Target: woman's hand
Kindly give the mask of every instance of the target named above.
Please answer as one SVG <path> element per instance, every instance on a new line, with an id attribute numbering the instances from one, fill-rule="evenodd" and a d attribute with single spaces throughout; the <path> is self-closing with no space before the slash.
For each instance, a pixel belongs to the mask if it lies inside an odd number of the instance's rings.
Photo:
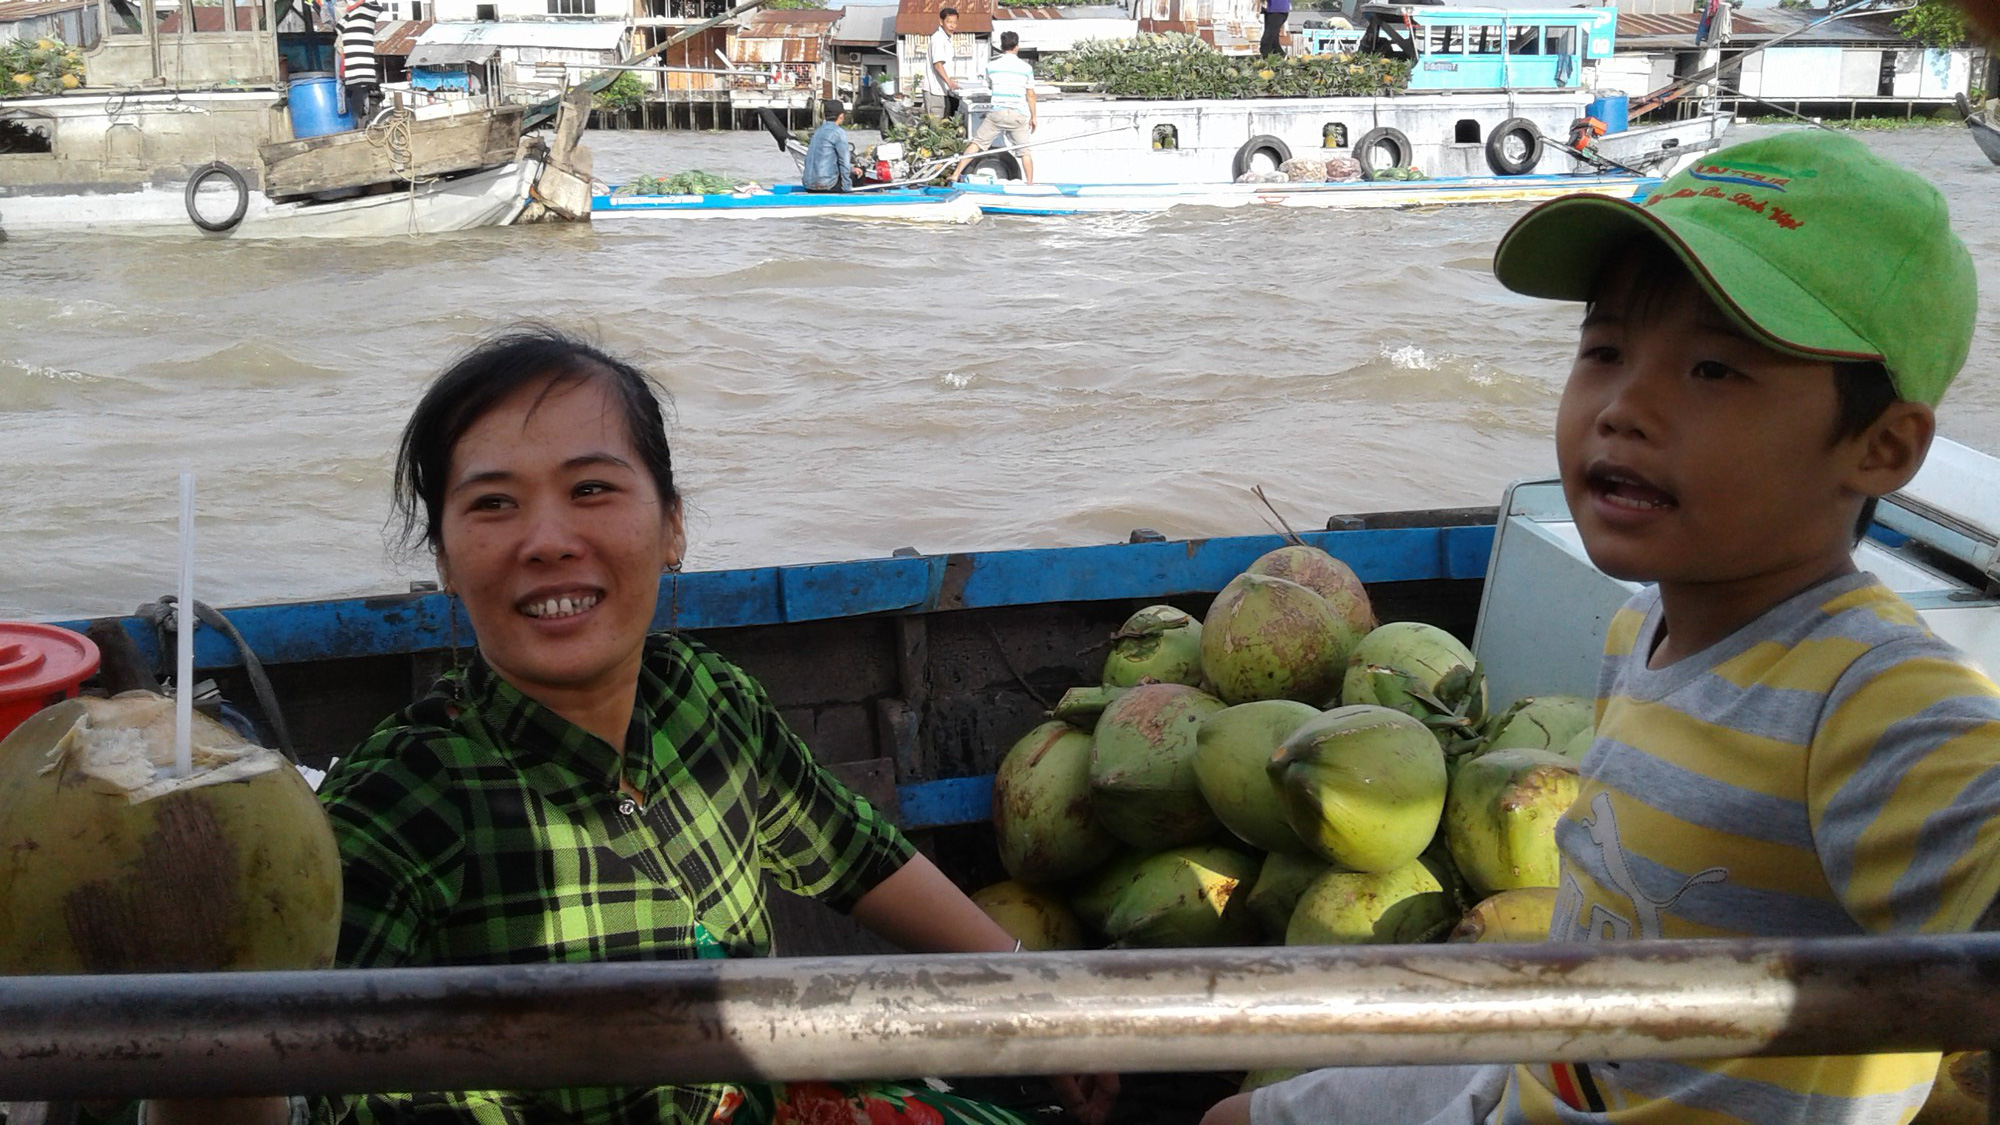
<path id="1" fill-rule="evenodd" d="M 1120 1089 L 1119 1076 L 1114 1073 L 1098 1074 L 1062 1075 L 1049 1078 L 1060 1103 L 1070 1116 L 1083 1125 L 1102 1125 L 1107 1121 Z"/>

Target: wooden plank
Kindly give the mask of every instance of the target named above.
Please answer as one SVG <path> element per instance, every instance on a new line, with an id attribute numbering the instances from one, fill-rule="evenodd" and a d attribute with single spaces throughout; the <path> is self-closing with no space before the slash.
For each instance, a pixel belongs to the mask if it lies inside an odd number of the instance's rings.
<path id="1" fill-rule="evenodd" d="M 373 140 L 366 129 L 266 144 L 259 149 L 264 163 L 264 191 L 274 197 L 286 197 L 491 167 L 512 160 L 519 144 L 524 107 L 510 107 L 496 111 L 458 114 L 451 117 L 413 120 L 409 123 L 408 164 L 399 167 L 385 132 L 378 129 Z"/>

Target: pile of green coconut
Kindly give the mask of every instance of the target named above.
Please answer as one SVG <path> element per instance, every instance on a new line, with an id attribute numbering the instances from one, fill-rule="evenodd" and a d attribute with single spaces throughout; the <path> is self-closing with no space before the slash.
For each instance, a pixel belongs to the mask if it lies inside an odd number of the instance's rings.
<path id="1" fill-rule="evenodd" d="M 1483 675 L 1467 647 L 1440 627 L 1409 620 L 1378 624 L 1366 589 L 1350 567 L 1318 548 L 1296 543 L 1263 555 L 1218 594 L 1203 620 L 1165 604 L 1140 609 L 1113 636 L 1100 685 L 1074 689 L 1006 754 L 995 775 L 994 816 L 1001 862 L 1012 878 L 973 895 L 990 914 L 1031 949 L 1402 943 L 1442 940 L 1540 940 L 1547 932 L 1558 868 L 1553 828 L 1578 791 L 1578 763 L 1592 740 L 1593 706 L 1582 698 L 1549 694 L 1489 712 Z"/>

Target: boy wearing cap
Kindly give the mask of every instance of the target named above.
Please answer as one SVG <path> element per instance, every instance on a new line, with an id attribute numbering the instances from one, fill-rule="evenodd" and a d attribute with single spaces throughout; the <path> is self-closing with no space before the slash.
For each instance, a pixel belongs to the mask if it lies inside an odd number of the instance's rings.
<path id="1" fill-rule="evenodd" d="M 1730 147 L 1672 178 L 1641 206 L 1599 198 L 1565 197 L 1528 214 L 1500 242 L 1495 276 L 1522 294 L 1586 301 L 1580 345 L 1557 413 L 1557 456 L 1568 502 L 1591 560 L 1612 576 L 1651 583 L 1612 620 L 1600 690 L 1598 731 L 1577 800 L 1556 827 L 1562 860 L 1553 941 L 1941 933 L 1995 927 L 2000 860 L 2000 690 L 1850 557 L 1877 499 L 1915 476 L 1934 432 L 1933 408 L 1966 358 L 1975 316 L 1974 270 L 1934 188 L 1847 138 L 1812 129 Z M 1517 1066 L 1324 1069 L 1217 1105 L 1206 1123 L 1370 1122 L 1906 1122 L 1924 1101 L 1939 1059 L 1934 1052 L 1845 1057 L 1541 1063 Z"/>

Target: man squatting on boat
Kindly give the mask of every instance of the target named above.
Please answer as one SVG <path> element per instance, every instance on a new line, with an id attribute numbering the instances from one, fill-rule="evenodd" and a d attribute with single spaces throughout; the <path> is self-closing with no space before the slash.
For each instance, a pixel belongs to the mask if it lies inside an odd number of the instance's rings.
<path id="1" fill-rule="evenodd" d="M 811 137 L 804 163 L 803 186 L 810 192 L 845 192 L 851 190 L 854 171 L 852 147 L 844 127 L 848 111 L 840 99 L 826 99 L 823 104 L 823 121 Z"/>
<path id="2" fill-rule="evenodd" d="M 1001 54 L 990 61 L 987 68 L 991 105 L 952 173 L 952 179 L 958 178 L 971 158 L 1004 133 L 1020 162 L 1023 182 L 1034 181 L 1033 159 L 1028 146 L 1038 116 L 1033 65 L 1019 57 L 1019 34 L 1009 30 L 1000 36 Z"/>
<path id="3" fill-rule="evenodd" d="M 1666 182 L 1644 205 L 1570 195 L 1531 211 L 1501 239 L 1493 270 L 1502 284 L 1525 295 L 1586 302 L 1580 342 L 1555 418 L 1556 454 L 1567 502 L 1591 561 L 1611 576 L 1648 584 L 1610 622 L 1600 679 L 1597 729 L 1576 799 L 1555 827 L 1560 858 L 1553 941 L 1940 934 L 2000 928 L 2000 688 L 1851 556 L 1881 497 L 1906 485 L 1921 467 L 1935 431 L 1934 408 L 1967 358 L 1976 316 L 1975 271 L 1936 187 L 1838 133 L 1805 129 L 1726 148 Z M 1324 1069 L 1227 1099 L 1209 1111 L 1208 1125 L 1743 1122 L 1772 1125 L 1905 1123 L 1925 1103 L 1940 1061 L 1937 1051 L 1847 1056 Z"/>

